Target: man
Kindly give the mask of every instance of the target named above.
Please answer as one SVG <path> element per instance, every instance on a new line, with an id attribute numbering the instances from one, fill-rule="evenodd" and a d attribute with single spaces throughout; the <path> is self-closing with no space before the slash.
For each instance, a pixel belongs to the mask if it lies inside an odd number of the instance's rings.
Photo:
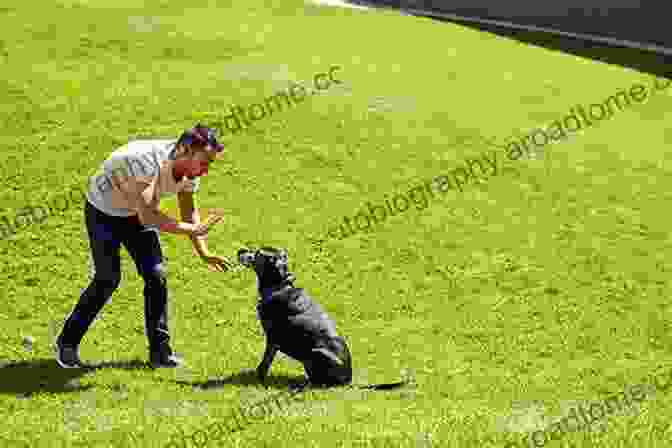
<path id="1" fill-rule="evenodd" d="M 216 271 L 225 271 L 232 267 L 232 263 L 225 258 L 213 255 L 208 251 L 205 238 L 211 226 L 223 218 L 219 215 L 201 224 L 199 211 L 195 208 L 193 195 L 199 188 L 200 176 L 207 175 L 209 166 L 224 148 L 217 140 L 215 131 L 200 124 L 184 132 L 178 140 L 149 140 L 133 141 L 113 152 L 103 163 L 100 169 L 90 180 L 85 207 L 85 220 L 89 238 L 94 271 L 92 280 L 83 293 L 56 340 L 55 352 L 58 364 L 65 368 L 82 367 L 78 352 L 81 340 L 98 313 L 119 285 L 121 276 L 120 263 L 120 245 L 124 246 L 134 261 L 137 271 L 144 281 L 145 327 L 149 344 L 150 364 L 154 367 L 178 367 L 185 363 L 173 353 L 169 343 L 167 307 L 168 295 L 166 278 L 158 231 L 189 236 L 198 255 Z M 182 223 L 159 211 L 160 198 L 177 193 Z"/>

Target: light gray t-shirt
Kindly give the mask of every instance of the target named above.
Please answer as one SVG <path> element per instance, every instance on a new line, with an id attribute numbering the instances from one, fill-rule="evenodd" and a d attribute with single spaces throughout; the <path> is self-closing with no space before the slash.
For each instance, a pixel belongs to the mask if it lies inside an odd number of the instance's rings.
<path id="1" fill-rule="evenodd" d="M 128 217 L 138 214 L 133 198 L 140 189 L 145 190 L 149 182 L 154 198 L 157 203 L 161 198 L 181 192 L 197 192 L 200 184 L 200 178 L 190 179 L 184 178 L 180 181 L 176 182 L 172 173 L 172 168 L 175 157 L 174 152 L 176 140 L 140 140 L 132 141 L 114 151 L 102 164 L 97 172 L 90 179 L 87 200 L 97 209 L 109 215 L 120 217 Z"/>

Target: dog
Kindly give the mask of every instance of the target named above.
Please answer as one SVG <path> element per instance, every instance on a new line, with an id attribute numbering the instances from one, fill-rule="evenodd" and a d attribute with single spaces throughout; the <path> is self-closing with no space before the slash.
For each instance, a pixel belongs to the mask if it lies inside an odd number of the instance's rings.
<path id="1" fill-rule="evenodd" d="M 255 251 L 242 247 L 237 253 L 240 264 L 254 270 L 256 274 L 259 298 L 256 308 L 258 317 L 266 337 L 266 347 L 261 361 L 256 370 L 257 377 L 264 383 L 276 353 L 280 351 L 303 364 L 307 379 L 303 387 L 307 385 L 322 387 L 344 386 L 352 383 L 352 367 L 350 350 L 345 339 L 337 333 L 335 323 L 318 303 L 301 288 L 294 287 L 295 275 L 289 271 L 287 250 L 264 246 Z"/>

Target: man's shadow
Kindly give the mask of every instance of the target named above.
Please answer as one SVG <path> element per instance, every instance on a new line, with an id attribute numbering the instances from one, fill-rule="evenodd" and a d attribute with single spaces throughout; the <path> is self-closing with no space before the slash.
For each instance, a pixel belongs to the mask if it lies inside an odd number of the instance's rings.
<path id="1" fill-rule="evenodd" d="M 300 386 L 304 381 L 304 376 L 274 375 L 269 375 L 263 383 L 258 379 L 254 370 L 244 370 L 223 378 L 215 379 L 211 379 L 204 381 L 197 381 L 193 382 L 181 380 L 173 380 L 178 384 L 188 386 L 203 390 L 217 389 L 232 385 L 243 386 L 264 386 L 271 389 L 288 389 Z"/>
<path id="2" fill-rule="evenodd" d="M 82 376 L 99 369 L 111 369 L 134 370 L 149 368 L 148 364 L 139 360 L 112 362 L 105 362 L 86 366 L 81 368 L 67 369 L 62 368 L 52 359 L 36 359 L 27 361 L 12 361 L 0 363 L 0 394 L 29 396 L 39 392 L 59 393 L 78 392 L 88 390 L 94 386 L 89 385 L 81 386 L 78 381 Z"/>

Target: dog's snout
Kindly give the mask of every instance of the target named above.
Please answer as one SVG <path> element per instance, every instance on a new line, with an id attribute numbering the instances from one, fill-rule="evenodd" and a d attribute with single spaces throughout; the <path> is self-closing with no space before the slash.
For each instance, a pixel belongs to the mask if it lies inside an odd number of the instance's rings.
<path id="1" fill-rule="evenodd" d="M 238 257 L 240 264 L 244 265 L 245 266 L 251 266 L 254 262 L 255 257 L 253 252 L 247 249 L 242 248 L 238 252 Z"/>

